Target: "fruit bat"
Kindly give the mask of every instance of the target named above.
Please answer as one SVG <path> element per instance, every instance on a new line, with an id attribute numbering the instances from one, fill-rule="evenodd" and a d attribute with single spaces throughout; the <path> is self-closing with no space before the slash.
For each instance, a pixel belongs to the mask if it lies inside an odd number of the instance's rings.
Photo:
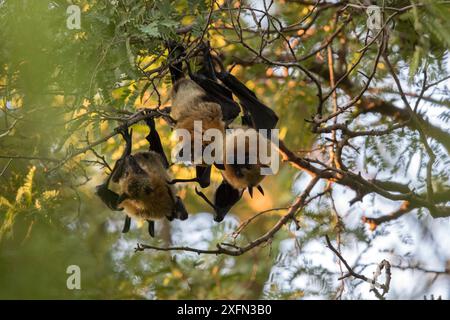
<path id="1" fill-rule="evenodd" d="M 218 169 L 222 170 L 223 181 L 215 192 L 213 204 L 204 194 L 196 189 L 196 193 L 214 208 L 216 221 L 220 222 L 231 208 L 235 204 L 240 200 L 245 189 L 248 189 L 250 196 L 253 197 L 253 188 L 256 187 L 264 196 L 264 192 L 260 184 L 264 177 L 261 173 L 261 169 L 265 166 L 257 160 L 256 163 L 250 163 L 249 150 L 248 143 L 244 140 L 235 139 L 237 134 L 243 134 L 233 131 L 225 136 L 225 154 L 234 153 L 241 147 L 245 152 L 245 161 L 241 164 L 228 163 L 225 160 L 223 165 L 215 165 Z M 241 126 L 235 126 L 234 129 L 241 129 L 247 132 L 250 137 L 253 136 L 253 141 L 261 142 L 269 148 L 271 148 L 271 142 L 256 131 L 261 129 L 273 130 L 278 122 L 278 117 L 274 111 L 260 101 L 252 91 L 230 73 L 223 72 L 216 75 L 221 81 L 239 100 L 243 113 Z M 244 144 L 239 147 L 239 143 Z"/>
<path id="2" fill-rule="evenodd" d="M 232 92 L 217 81 L 208 44 L 202 44 L 203 60 L 203 66 L 197 73 L 193 73 L 188 65 L 189 78 L 186 78 L 183 70 L 183 66 L 181 61 L 169 65 L 173 85 L 171 95 L 172 104 L 171 109 L 171 116 L 176 122 L 175 129 L 184 129 L 188 131 L 193 139 L 195 130 L 194 125 L 194 121 L 201 121 L 202 125 L 202 132 L 196 134 L 202 134 L 209 129 L 217 129 L 224 135 L 226 126 L 234 120 L 240 113 L 240 108 L 237 103 L 233 100 Z M 209 186 L 210 182 L 211 166 L 208 164 L 196 165 L 196 178 L 192 179 L 177 179 L 172 181 L 173 183 L 180 182 L 188 182 L 197 181 L 202 188 Z M 169 54 L 179 60 L 184 54 L 184 48 L 180 45 L 171 42 L 168 44 L 169 50 Z M 207 146 L 209 142 L 204 142 L 202 146 L 203 148 Z M 190 141 L 191 148 L 193 146 L 192 140 Z M 194 154 L 193 149 L 190 154 Z"/>
<path id="3" fill-rule="evenodd" d="M 154 119 L 149 119 L 145 121 L 151 130 L 146 138 L 150 144 L 149 151 L 131 154 L 132 138 L 132 131 L 125 130 L 121 133 L 126 143 L 126 147 L 122 156 L 116 163 L 111 174 L 103 184 L 97 187 L 97 194 L 101 199 L 110 209 L 118 211 L 124 210 L 127 215 L 123 230 L 124 233 L 129 231 L 131 218 L 139 219 L 148 221 L 149 234 L 154 238 L 154 220 L 165 218 L 171 221 L 175 218 L 182 220 L 187 219 L 188 214 L 181 200 L 176 194 L 173 185 L 169 183 L 170 178 L 167 172 L 168 162 L 163 150 L 160 138 L 155 127 Z M 120 193 L 118 194 L 109 189 L 109 184 L 111 180 L 119 185 Z"/>

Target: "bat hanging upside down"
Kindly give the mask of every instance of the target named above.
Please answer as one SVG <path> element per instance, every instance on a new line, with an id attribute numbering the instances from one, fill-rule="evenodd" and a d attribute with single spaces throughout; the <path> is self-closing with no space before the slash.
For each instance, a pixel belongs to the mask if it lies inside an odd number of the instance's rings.
<path id="1" fill-rule="evenodd" d="M 154 234 L 154 220 L 166 218 L 171 221 L 175 218 L 182 220 L 187 219 L 188 214 L 180 198 L 176 194 L 173 184 L 169 184 L 170 178 L 167 172 L 168 163 L 162 148 L 161 142 L 155 127 L 154 119 L 150 119 L 146 121 L 150 128 L 150 134 L 146 137 L 150 144 L 150 150 L 145 152 L 139 152 L 131 155 L 132 132 L 124 131 L 122 134 L 126 142 L 126 147 L 124 153 L 121 158 L 117 161 L 113 171 L 104 184 L 97 187 L 97 194 L 110 209 L 118 211 L 124 210 L 127 215 L 123 232 L 128 232 L 130 225 L 130 218 L 149 221 L 149 233 L 153 238 Z M 118 184 L 120 195 L 108 189 L 110 180 Z"/>
<path id="2" fill-rule="evenodd" d="M 202 136 L 207 129 L 216 129 L 224 135 L 226 125 L 235 119 L 241 110 L 232 97 L 232 92 L 218 82 L 215 74 L 213 68 L 211 56 L 209 50 L 209 46 L 203 44 L 203 64 L 202 69 L 198 72 L 192 74 L 188 63 L 189 78 L 185 77 L 183 70 L 183 63 L 179 62 L 169 65 L 173 85 L 171 93 L 172 106 L 171 109 L 171 115 L 176 122 L 175 129 L 186 129 L 190 134 L 193 141 L 187 141 L 192 148 L 191 155 L 194 155 L 193 144 L 194 134 Z M 210 183 L 211 165 L 201 164 L 196 166 L 196 173 L 197 177 L 194 179 L 177 179 L 173 182 L 198 182 L 202 188 L 208 187 Z M 181 44 L 169 43 L 169 51 L 175 58 L 180 58 L 184 53 L 184 49 Z M 201 123 L 201 132 L 196 132 L 195 123 Z M 204 140 L 201 148 L 205 148 L 209 143 Z"/>
<path id="3" fill-rule="evenodd" d="M 233 131 L 225 136 L 225 155 L 232 153 L 236 155 L 238 149 L 244 150 L 245 156 L 244 163 L 228 163 L 225 160 L 223 165 L 215 165 L 218 169 L 222 170 L 223 181 L 216 190 L 214 196 L 214 202 L 212 202 L 201 192 L 196 189 L 196 193 L 212 206 L 215 212 L 215 220 L 219 222 L 223 220 L 228 211 L 240 200 L 245 189 L 247 189 L 251 197 L 253 196 L 253 188 L 256 187 L 264 196 L 264 192 L 260 184 L 264 177 L 261 173 L 261 169 L 268 166 L 262 164 L 259 158 L 254 164 L 250 159 L 250 149 L 247 140 L 237 139 L 239 135 L 244 135 L 258 145 L 270 150 L 270 155 L 275 152 L 271 144 L 270 140 L 260 134 L 257 130 L 264 129 L 269 133 L 276 125 L 278 121 L 278 117 L 274 111 L 260 101 L 252 91 L 231 74 L 224 72 L 216 74 L 222 83 L 238 98 L 243 111 L 242 120 L 242 125 L 230 126 L 233 129 L 242 129 L 239 131 Z"/>

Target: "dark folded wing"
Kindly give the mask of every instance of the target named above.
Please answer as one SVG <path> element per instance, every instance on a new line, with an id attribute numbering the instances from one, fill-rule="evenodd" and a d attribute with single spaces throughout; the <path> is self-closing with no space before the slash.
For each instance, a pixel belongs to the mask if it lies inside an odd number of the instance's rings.
<path id="1" fill-rule="evenodd" d="M 199 74 L 192 74 L 191 79 L 201 86 L 206 93 L 206 101 L 214 102 L 220 105 L 222 110 L 223 120 L 227 122 L 231 122 L 233 120 L 238 116 L 240 112 L 240 108 L 238 104 L 233 100 L 232 92 L 228 89 L 219 83 L 207 78 L 203 75 Z"/>
<path id="2" fill-rule="evenodd" d="M 266 105 L 259 101 L 254 92 L 248 88 L 240 81 L 228 72 L 223 72 L 216 75 L 223 82 L 225 86 L 229 88 L 232 92 L 239 100 L 244 109 L 244 122 L 250 122 L 246 113 L 250 115 L 252 124 L 251 126 L 256 129 L 274 129 L 278 121 L 278 117 L 275 112 Z"/>

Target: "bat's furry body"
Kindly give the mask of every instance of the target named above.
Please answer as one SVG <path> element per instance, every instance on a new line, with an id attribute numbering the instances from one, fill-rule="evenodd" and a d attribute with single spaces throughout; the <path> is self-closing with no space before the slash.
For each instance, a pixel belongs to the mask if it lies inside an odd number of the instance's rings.
<path id="1" fill-rule="evenodd" d="M 263 167 L 259 162 L 258 156 L 257 158 L 256 164 L 251 164 L 247 163 L 243 164 L 228 163 L 225 161 L 224 166 L 224 170 L 222 171 L 222 175 L 229 184 L 236 189 L 244 189 L 250 187 L 257 187 L 264 177 L 261 173 L 261 168 Z M 242 134 L 242 131 L 237 131 L 235 130 L 227 134 L 225 140 L 225 154 L 235 153 L 234 154 L 235 161 L 237 161 L 237 150 L 242 149 L 246 151 L 246 159 L 248 159 L 249 145 L 249 141 L 255 141 L 259 144 L 261 139 L 268 141 L 255 130 L 246 126 L 232 126 L 232 129 L 242 129 L 249 138 L 244 140 L 240 139 L 237 139 L 238 135 Z M 245 146 L 241 144 L 245 143 Z"/>
<path id="2" fill-rule="evenodd" d="M 191 72 L 188 63 L 188 68 L 190 79 L 185 79 L 181 59 L 169 65 L 173 86 L 171 96 L 172 104 L 171 115 L 176 122 L 175 129 L 186 129 L 193 139 L 195 135 L 203 135 L 207 129 L 218 129 L 224 136 L 223 154 L 234 153 L 236 149 L 241 149 L 228 142 L 235 140 L 235 135 L 243 134 L 238 132 L 225 135 L 225 130 L 242 111 L 242 129 L 247 130 L 252 129 L 253 140 L 259 141 L 264 138 L 254 130 L 275 128 L 278 118 L 275 112 L 258 100 L 255 94 L 236 78 L 227 72 L 216 73 L 214 63 L 211 54 L 209 44 L 203 44 L 203 59 L 202 68 L 196 73 Z M 242 197 L 243 191 L 247 188 L 251 196 L 255 186 L 263 195 L 263 189 L 259 184 L 264 178 L 260 171 L 267 165 L 262 165 L 258 158 L 255 165 L 246 160 L 243 164 L 223 163 L 214 163 L 215 167 L 222 170 L 223 180 L 220 186 L 216 190 L 213 203 L 201 192 L 196 189 L 196 193 L 214 208 L 216 221 L 221 221 L 234 204 Z M 197 181 L 202 188 L 209 186 L 211 167 L 203 164 L 196 166 L 196 179 L 177 179 L 177 182 Z M 184 56 L 185 51 L 183 46 L 169 41 L 168 45 L 170 55 L 179 58 Z M 195 132 L 194 121 L 202 121 L 202 132 Z M 203 147 L 207 146 L 210 142 L 202 139 Z M 240 107 L 234 100 L 233 95 L 239 99 Z M 191 154 L 194 155 L 194 144 L 191 143 Z M 246 145 L 245 149 L 248 154 L 250 148 Z M 187 146 L 183 146 L 184 151 Z"/>
<path id="3" fill-rule="evenodd" d="M 119 203 L 119 208 L 123 208 L 127 214 L 132 218 L 147 220 L 154 220 L 161 219 L 165 217 L 173 217 L 176 210 L 176 199 L 174 187 L 167 182 L 171 180 L 163 165 L 161 157 L 158 153 L 151 151 L 140 152 L 126 158 L 125 169 L 123 176 L 119 179 L 120 193 L 125 195 L 124 200 Z M 137 172 L 130 162 L 132 157 L 142 170 Z"/>
<path id="4" fill-rule="evenodd" d="M 215 129 L 220 131 L 224 136 L 225 128 L 225 124 L 222 118 L 222 113 L 220 105 L 214 102 L 207 101 L 206 92 L 196 83 L 192 80 L 188 79 L 180 79 L 175 84 L 172 90 L 172 102 L 171 115 L 176 122 L 175 129 L 185 129 L 190 133 L 191 141 L 185 141 L 191 149 L 192 160 L 194 160 L 194 136 L 202 140 L 202 147 L 204 148 L 211 142 L 201 139 L 207 129 Z M 201 122 L 201 130 L 195 127 L 195 121 Z"/>
<path id="5" fill-rule="evenodd" d="M 169 184 L 170 178 L 162 163 L 161 156 L 157 153 L 153 151 L 146 151 L 137 153 L 125 159 L 125 170 L 123 175 L 119 181 L 121 192 L 124 196 L 124 200 L 119 203 L 118 207 L 124 209 L 128 216 L 135 219 L 146 220 L 157 220 L 166 217 L 170 219 L 176 216 L 177 206 L 176 208 L 177 200 L 173 186 Z M 132 157 L 141 169 L 136 170 L 135 164 L 130 164 Z"/>
<path id="6" fill-rule="evenodd" d="M 224 132 L 225 125 L 222 119 L 222 112 L 219 104 L 212 102 L 206 101 L 206 93 L 199 85 L 192 80 L 188 79 L 180 79 L 175 84 L 172 90 L 172 102 L 171 115 L 176 121 L 176 128 L 180 128 L 188 130 L 193 138 L 194 130 L 194 121 L 201 121 L 203 131 L 213 128 Z"/>
<path id="7" fill-rule="evenodd" d="M 177 219 L 184 220 L 188 218 L 188 213 L 181 199 L 176 194 L 167 171 L 169 166 L 153 117 L 145 120 L 150 131 L 146 138 L 150 145 L 149 151 L 132 154 L 132 131 L 127 129 L 121 132 L 126 144 L 122 156 L 117 160 L 111 173 L 104 183 L 98 186 L 96 192 L 102 201 L 112 210 L 116 211 L 125 210 L 126 215 L 123 233 L 129 232 L 132 217 L 141 220 L 147 220 L 149 233 L 152 238 L 155 234 L 154 221 L 165 217 L 170 220 Z M 109 189 L 110 180 L 117 183 L 120 189 L 119 194 Z"/>

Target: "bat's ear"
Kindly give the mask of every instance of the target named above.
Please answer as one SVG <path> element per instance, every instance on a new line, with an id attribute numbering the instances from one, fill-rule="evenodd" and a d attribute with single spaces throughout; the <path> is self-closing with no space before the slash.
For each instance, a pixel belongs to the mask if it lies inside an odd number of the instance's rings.
<path id="1" fill-rule="evenodd" d="M 215 193 L 214 206 L 216 210 L 216 214 L 214 218 L 215 221 L 219 222 L 223 220 L 225 216 L 228 212 L 240 199 L 242 195 L 242 192 L 234 188 L 224 180 L 220 186 L 217 189 Z"/>

